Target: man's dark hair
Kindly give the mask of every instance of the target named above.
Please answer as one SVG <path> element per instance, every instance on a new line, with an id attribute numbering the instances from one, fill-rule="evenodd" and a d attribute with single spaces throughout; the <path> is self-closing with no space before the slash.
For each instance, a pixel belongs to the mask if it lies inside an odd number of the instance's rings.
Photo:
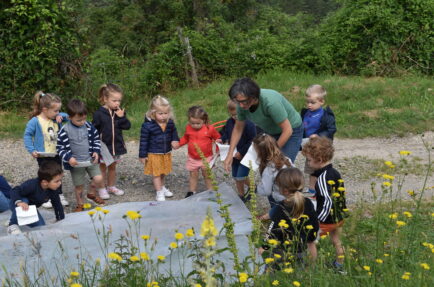
<path id="1" fill-rule="evenodd" d="M 73 99 L 71 100 L 70 100 L 66 107 L 69 117 L 72 117 L 76 115 L 83 116 L 83 115 L 87 115 L 87 109 L 85 105 L 81 100 L 77 99 Z"/>
<path id="2" fill-rule="evenodd" d="M 53 161 L 46 161 L 41 164 L 41 165 L 38 170 L 38 177 L 39 181 L 45 180 L 49 182 L 50 181 L 56 176 L 62 174 L 63 172 L 61 166 L 57 163 Z"/>
<path id="3" fill-rule="evenodd" d="M 247 78 L 241 78 L 236 80 L 231 87 L 229 91 L 229 97 L 234 100 L 236 96 L 240 94 L 245 96 L 251 99 L 251 98 L 258 99 L 260 94 L 260 88 L 256 82 L 251 79 L 246 77 Z"/>

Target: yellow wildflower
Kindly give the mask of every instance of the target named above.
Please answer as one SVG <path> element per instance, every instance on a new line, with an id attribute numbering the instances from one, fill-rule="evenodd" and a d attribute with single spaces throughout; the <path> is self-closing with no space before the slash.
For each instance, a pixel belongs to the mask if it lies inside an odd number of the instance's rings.
<path id="1" fill-rule="evenodd" d="M 426 263 L 421 263 L 420 265 L 423 269 L 428 270 L 430 270 L 430 266 Z"/>
<path id="2" fill-rule="evenodd" d="M 341 191 L 342 192 L 346 190 L 345 187 L 338 187 L 338 191 Z"/>
<path id="3" fill-rule="evenodd" d="M 335 185 L 335 181 L 331 180 L 329 180 L 326 182 L 330 185 Z"/>
<path id="4" fill-rule="evenodd" d="M 289 226 L 286 221 L 287 220 L 282 219 L 282 221 L 281 219 L 278 225 L 279 227 L 284 228 L 288 228 Z"/>
<path id="5" fill-rule="evenodd" d="M 391 175 L 385 174 L 384 174 L 381 176 L 385 179 L 390 180 L 394 180 L 395 177 Z"/>
<path id="6" fill-rule="evenodd" d="M 78 277 L 79 276 L 79 272 L 73 271 L 70 273 L 71 278 L 72 277 Z"/>
<path id="7" fill-rule="evenodd" d="M 88 212 L 88 215 L 92 216 L 97 212 L 94 210 L 92 210 Z"/>
<path id="8" fill-rule="evenodd" d="M 383 262 L 383 260 L 381 259 L 377 259 L 375 260 L 378 264 L 382 264 Z"/>
<path id="9" fill-rule="evenodd" d="M 102 208 L 98 206 L 94 209 L 97 211 L 101 211 L 102 209 Z"/>
<path id="10" fill-rule="evenodd" d="M 406 217 L 411 218 L 412 216 L 412 214 L 410 212 L 406 211 L 403 212 L 403 213 Z"/>
<path id="11" fill-rule="evenodd" d="M 391 185 L 391 183 L 389 182 L 383 182 L 382 185 L 386 187 L 390 187 Z"/>
<path id="12" fill-rule="evenodd" d="M 385 256 L 383 257 L 389 257 L 391 255 L 387 253 L 382 254 Z"/>
<path id="13" fill-rule="evenodd" d="M 170 244 L 170 248 L 172 249 L 176 249 L 178 246 L 179 245 L 175 242 L 171 242 Z"/>
<path id="14" fill-rule="evenodd" d="M 277 240 L 273 239 L 269 239 L 268 242 L 270 245 L 277 246 L 279 242 Z"/>
<path id="15" fill-rule="evenodd" d="M 214 220 L 208 216 L 207 216 L 203 222 L 201 226 L 201 230 L 200 235 L 203 236 L 209 235 L 214 236 L 218 235 L 217 234 L 217 229 L 216 229 L 214 224 Z"/>
<path id="16" fill-rule="evenodd" d="M 343 255 L 338 255 L 340 256 L 336 256 L 340 259 L 342 259 L 346 257 Z"/>
<path id="17" fill-rule="evenodd" d="M 186 234 L 184 234 L 188 237 L 193 237 L 194 236 L 194 232 L 193 229 L 187 229 Z"/>
<path id="18" fill-rule="evenodd" d="M 405 226 L 406 224 L 406 222 L 402 221 L 396 221 L 396 225 L 397 223 L 398 227 Z"/>
<path id="19" fill-rule="evenodd" d="M 244 283 L 246 282 L 248 278 L 248 274 L 246 273 L 239 273 L 239 281 L 240 283 Z"/>
<path id="20" fill-rule="evenodd" d="M 410 274 L 404 274 L 400 277 L 405 280 L 409 280 L 410 278 Z"/>
<path id="21" fill-rule="evenodd" d="M 281 255 L 279 254 L 274 254 L 274 256 L 276 259 L 280 259 L 281 257 Z"/>
<path id="22" fill-rule="evenodd" d="M 83 206 L 84 209 L 88 209 L 91 208 L 91 204 L 89 203 L 84 203 Z"/>
<path id="23" fill-rule="evenodd" d="M 364 267 L 363 265 L 363 269 L 366 271 L 370 271 L 371 270 L 370 266 L 365 265 Z"/>
<path id="24" fill-rule="evenodd" d="M 112 260 L 122 261 L 122 257 L 118 254 L 114 252 L 112 252 L 108 254 L 108 258 Z"/>
<path id="25" fill-rule="evenodd" d="M 104 214 L 108 214 L 110 211 L 106 209 L 102 209 L 102 211 Z"/>
<path id="26" fill-rule="evenodd" d="M 320 236 L 321 239 L 324 239 L 328 236 L 325 234 Z"/>
<path id="27" fill-rule="evenodd" d="M 155 281 L 153 281 L 149 283 L 148 282 L 146 286 L 149 287 L 158 287 L 159 285 L 159 283 Z"/>
<path id="28" fill-rule="evenodd" d="M 272 283 L 273 286 L 278 286 L 279 285 L 279 281 L 278 280 L 274 280 Z"/>
<path id="29" fill-rule="evenodd" d="M 144 240 L 146 240 L 150 239 L 150 235 L 143 235 L 140 237 Z"/>
<path id="30" fill-rule="evenodd" d="M 332 195 L 332 196 L 337 198 L 341 196 L 340 195 L 338 192 L 334 192 Z"/>
<path id="31" fill-rule="evenodd" d="M 130 261 L 135 262 L 140 260 L 139 257 L 134 255 L 135 256 L 131 256 L 129 259 Z"/>
<path id="32" fill-rule="evenodd" d="M 72 279 L 71 278 L 67 278 L 66 281 L 69 285 L 70 284 L 72 283 Z"/>
<path id="33" fill-rule="evenodd" d="M 215 237 L 210 237 L 205 240 L 205 245 L 206 247 L 215 246 L 216 244 Z"/>
<path id="34" fill-rule="evenodd" d="M 398 154 L 402 155 L 407 156 L 411 154 L 411 152 L 410 151 L 402 150 L 398 152 L 400 153 Z"/>
<path id="35" fill-rule="evenodd" d="M 344 180 L 342 179 L 338 179 L 339 184 L 340 183 L 344 183 Z"/>
<path id="36" fill-rule="evenodd" d="M 274 262 L 274 258 L 266 258 L 265 261 L 266 264 L 270 264 L 270 263 Z"/>
<path id="37" fill-rule="evenodd" d="M 348 208 L 344 208 L 343 210 L 344 212 L 348 212 L 350 210 Z"/>
<path id="38" fill-rule="evenodd" d="M 72 287 L 82 287 L 82 284 L 78 283 L 73 283 L 69 286 Z"/>
<path id="39" fill-rule="evenodd" d="M 398 217 L 398 213 L 397 214 L 396 212 L 391 214 L 390 213 L 389 218 L 393 219 L 396 219 Z"/>
<path id="40" fill-rule="evenodd" d="M 348 250 L 352 253 L 357 253 L 357 250 L 353 248 L 351 248 Z"/>
<path id="41" fill-rule="evenodd" d="M 386 161 L 383 163 L 387 166 L 389 166 L 393 165 L 393 162 L 392 161 Z"/>
<path id="42" fill-rule="evenodd" d="M 150 258 L 148 254 L 149 253 L 144 252 L 140 253 L 140 255 L 141 259 L 146 261 L 150 260 Z"/>
<path id="43" fill-rule="evenodd" d="M 297 287 L 301 286 L 301 284 L 297 281 L 293 281 L 293 285 Z"/>
<path id="44" fill-rule="evenodd" d="M 414 190 L 408 190 L 406 191 L 409 196 L 415 196 L 415 194 Z"/>
<path id="45" fill-rule="evenodd" d="M 202 285 L 200 284 L 195 284 L 194 287 L 202 287 Z"/>
<path id="46" fill-rule="evenodd" d="M 164 261 L 165 260 L 165 256 L 160 255 L 156 257 L 158 258 L 157 259 L 160 261 Z"/>
<path id="47" fill-rule="evenodd" d="M 127 211 L 125 215 L 132 220 L 135 220 L 141 218 L 141 216 L 138 212 L 134 211 Z"/>
<path id="48" fill-rule="evenodd" d="M 288 245 L 292 243 L 291 242 L 287 240 L 285 240 L 284 243 L 284 245 Z"/>
<path id="49" fill-rule="evenodd" d="M 174 236 L 176 240 L 182 240 L 184 237 L 185 236 L 181 233 L 176 233 Z"/>
<path id="50" fill-rule="evenodd" d="M 311 225 L 307 225 L 305 228 L 309 230 L 312 230 L 313 228 L 313 226 Z"/>

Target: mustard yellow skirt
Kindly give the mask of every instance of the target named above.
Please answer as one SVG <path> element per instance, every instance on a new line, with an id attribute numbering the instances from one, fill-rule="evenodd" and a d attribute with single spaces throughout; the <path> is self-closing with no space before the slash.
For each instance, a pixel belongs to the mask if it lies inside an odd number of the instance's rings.
<path id="1" fill-rule="evenodd" d="M 159 176 L 164 174 L 165 175 L 169 174 L 172 170 L 172 158 L 171 153 L 163 154 L 150 154 L 152 153 L 148 154 L 148 159 L 145 166 L 144 170 L 144 174 L 148 175 Z"/>

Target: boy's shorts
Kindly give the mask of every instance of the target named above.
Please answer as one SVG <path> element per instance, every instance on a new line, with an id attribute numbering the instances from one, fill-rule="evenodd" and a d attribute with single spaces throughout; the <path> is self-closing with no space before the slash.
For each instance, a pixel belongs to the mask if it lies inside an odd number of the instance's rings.
<path id="1" fill-rule="evenodd" d="M 344 220 L 341 220 L 340 222 L 333 224 L 328 224 L 320 223 L 320 236 L 325 235 L 326 235 L 331 232 L 343 226 L 344 222 Z"/>
<path id="2" fill-rule="evenodd" d="M 202 159 L 195 159 L 189 156 L 188 157 L 186 164 L 186 169 L 189 171 L 195 171 L 200 169 L 204 167 L 203 164 Z M 208 163 L 212 160 L 213 156 L 210 156 L 206 158 L 206 159 Z"/>
<path id="3" fill-rule="evenodd" d="M 233 178 L 237 181 L 240 181 L 245 180 L 249 173 L 249 168 L 248 168 L 240 163 L 240 161 L 236 160 L 234 160 L 232 164 L 232 174 Z"/>
<path id="4" fill-rule="evenodd" d="M 101 174 L 101 172 L 99 166 L 94 164 L 88 167 L 84 167 L 72 168 L 70 171 L 72 179 L 73 184 L 76 188 L 76 186 L 80 186 L 85 184 L 85 180 L 86 174 L 87 173 L 91 179 L 96 176 Z"/>
<path id="5" fill-rule="evenodd" d="M 115 155 L 114 157 L 113 155 L 114 163 L 119 163 L 121 160 L 122 156 L 120 155 Z M 100 163 L 105 163 L 103 158 L 101 156 L 100 161 Z"/>

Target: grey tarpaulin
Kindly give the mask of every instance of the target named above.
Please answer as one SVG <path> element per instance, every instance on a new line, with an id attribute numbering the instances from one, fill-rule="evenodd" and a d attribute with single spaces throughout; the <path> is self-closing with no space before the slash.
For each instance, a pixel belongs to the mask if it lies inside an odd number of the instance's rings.
<path id="1" fill-rule="evenodd" d="M 24 262 L 31 279 L 42 268 L 52 276 L 56 277 L 59 273 L 68 274 L 73 270 L 77 270 L 79 253 L 83 257 L 92 262 L 97 258 L 105 258 L 97 242 L 95 232 L 89 216 L 86 212 L 67 214 L 65 219 L 56 223 L 52 223 L 40 228 L 21 228 L 25 232 L 21 235 L 7 235 L 4 224 L 10 215 L 9 211 L 0 214 L 0 266 L 6 267 L 7 272 L 19 277 L 21 267 Z M 112 228 L 109 252 L 114 251 L 114 243 L 128 228 L 127 221 L 121 217 L 129 210 L 138 211 L 143 216 L 140 220 L 140 234 L 151 234 L 152 238 L 159 238 L 156 248 L 151 257 L 155 258 L 159 255 L 169 256 L 169 244 L 174 241 L 175 230 L 184 233 L 189 228 L 194 228 L 198 238 L 201 224 L 206 216 L 208 207 L 212 212 L 217 229 L 221 230 L 224 222 L 218 214 L 218 207 L 214 192 L 207 191 L 180 201 L 150 202 L 129 202 L 103 207 L 110 211 L 106 216 L 104 223 Z M 224 183 L 219 186 L 223 202 L 231 205 L 229 209 L 232 219 L 235 224 L 235 233 L 239 255 L 242 260 L 249 252 L 247 236 L 251 231 L 251 216 L 248 210 L 230 186 Z M 187 257 L 180 256 L 174 252 L 171 259 L 167 258 L 166 263 L 162 265 L 160 272 L 165 272 L 169 267 L 169 261 L 172 261 L 171 271 L 177 274 L 181 265 L 185 274 L 191 271 L 191 263 Z M 228 271 L 232 270 L 232 254 L 226 251 L 221 254 L 219 259 L 223 260 Z M 228 246 L 223 232 L 218 238 L 217 243 L 218 248 Z M 54 221 L 52 211 L 40 210 L 47 222 Z M 5 278 L 5 272 L 0 268 L 0 278 Z"/>

